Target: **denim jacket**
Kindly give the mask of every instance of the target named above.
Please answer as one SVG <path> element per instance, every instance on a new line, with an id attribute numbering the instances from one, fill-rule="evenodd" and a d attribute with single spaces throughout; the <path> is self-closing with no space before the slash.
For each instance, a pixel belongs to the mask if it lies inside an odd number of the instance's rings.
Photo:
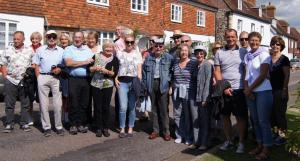
<path id="1" fill-rule="evenodd" d="M 159 69 L 160 79 L 160 92 L 163 93 L 168 92 L 170 84 L 171 78 L 171 70 L 173 63 L 173 56 L 167 53 L 163 53 L 161 56 Z M 142 80 L 143 82 L 146 86 L 149 93 L 149 94 L 152 93 L 153 84 L 154 78 L 155 65 L 156 63 L 154 54 L 150 54 L 145 60 L 142 67 Z"/>

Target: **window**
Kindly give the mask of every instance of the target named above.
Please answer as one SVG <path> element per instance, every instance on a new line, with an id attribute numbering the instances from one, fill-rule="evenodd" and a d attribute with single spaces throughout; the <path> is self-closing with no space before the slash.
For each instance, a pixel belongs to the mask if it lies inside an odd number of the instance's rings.
<path id="1" fill-rule="evenodd" d="M 206 17 L 205 16 L 205 12 L 203 11 L 197 11 L 197 26 L 200 26 L 205 27 L 205 21 Z"/>
<path id="2" fill-rule="evenodd" d="M 238 0 L 238 9 L 241 10 L 242 10 L 242 5 L 243 1 L 242 0 Z"/>
<path id="3" fill-rule="evenodd" d="M 87 0 L 88 3 L 97 4 L 95 5 L 100 5 L 109 6 L 109 0 Z"/>
<path id="4" fill-rule="evenodd" d="M 6 22 L 0 21 L 0 50 L 4 50 L 6 46 L 12 45 L 13 41 L 13 35 L 16 30 L 17 32 L 17 24 L 12 22 Z"/>
<path id="5" fill-rule="evenodd" d="M 260 33 L 263 37 L 264 35 L 264 26 L 261 26 L 260 31 Z"/>
<path id="6" fill-rule="evenodd" d="M 131 0 L 131 10 L 137 12 L 148 13 L 148 0 Z"/>
<path id="7" fill-rule="evenodd" d="M 251 32 L 254 32 L 255 30 L 255 24 L 253 23 L 251 23 Z"/>
<path id="8" fill-rule="evenodd" d="M 237 29 L 237 30 L 240 34 L 242 31 L 243 21 L 242 20 L 238 20 Z"/>
<path id="9" fill-rule="evenodd" d="M 99 42 L 98 42 L 101 47 L 102 47 L 103 43 L 104 43 L 109 40 L 113 41 L 114 39 L 114 33 L 112 32 L 99 32 Z"/>
<path id="10" fill-rule="evenodd" d="M 182 6 L 173 4 L 171 4 L 171 21 L 181 23 L 182 21 Z"/>

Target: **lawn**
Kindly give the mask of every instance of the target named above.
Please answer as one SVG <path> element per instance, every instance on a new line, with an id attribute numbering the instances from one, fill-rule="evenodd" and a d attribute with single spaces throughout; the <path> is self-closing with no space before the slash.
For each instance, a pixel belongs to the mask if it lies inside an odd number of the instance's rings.
<path id="1" fill-rule="evenodd" d="M 236 154 L 234 149 L 231 150 L 226 152 L 224 152 L 216 150 L 215 152 L 207 153 L 204 154 L 199 161 L 256 161 L 256 159 L 252 156 L 248 155 L 247 153 L 243 154 Z M 300 101 L 297 101 L 295 105 L 288 109 L 287 115 L 289 132 L 295 131 L 296 130 L 300 130 Z M 284 145 L 282 146 L 274 146 L 271 151 L 271 155 L 269 159 L 267 160 L 272 161 L 300 161 L 300 158 L 297 158 L 286 150 Z M 248 151 L 253 148 L 254 148 L 255 144 L 253 142 L 249 141 L 245 144 L 247 145 L 246 150 L 247 151 Z"/>

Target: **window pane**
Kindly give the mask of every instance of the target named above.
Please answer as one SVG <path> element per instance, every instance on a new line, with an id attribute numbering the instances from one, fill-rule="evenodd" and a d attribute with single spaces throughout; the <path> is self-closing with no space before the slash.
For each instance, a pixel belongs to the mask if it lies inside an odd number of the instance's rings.
<path id="1" fill-rule="evenodd" d="M 5 23 L 1 22 L 0 23 L 0 32 L 3 31 L 5 32 Z"/>
<path id="2" fill-rule="evenodd" d="M 107 38 L 107 33 L 103 33 L 103 38 Z"/>

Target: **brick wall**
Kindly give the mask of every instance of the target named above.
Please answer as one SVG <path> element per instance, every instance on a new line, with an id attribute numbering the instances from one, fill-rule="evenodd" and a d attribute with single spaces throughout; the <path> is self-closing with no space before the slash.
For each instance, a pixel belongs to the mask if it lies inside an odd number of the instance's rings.
<path id="1" fill-rule="evenodd" d="M 58 27 L 62 28 L 79 29 L 87 29 L 109 31 L 113 31 L 117 25 L 123 25 L 133 29 L 137 29 L 144 34 L 163 34 L 163 30 L 169 30 L 180 29 L 185 32 L 196 34 L 214 36 L 215 32 L 215 13 L 210 11 L 204 10 L 206 13 L 206 27 L 197 27 L 196 23 L 197 9 L 202 10 L 198 7 L 192 6 L 185 3 L 180 3 L 183 7 L 183 19 L 182 23 L 177 23 L 171 22 L 170 18 L 171 4 L 172 0 L 161 1 L 155 0 L 149 0 L 149 12 L 146 14 L 134 13 L 130 8 L 130 0 L 110 0 L 108 7 L 90 4 L 85 1 L 87 0 L 69 0 L 65 1 L 55 0 L 50 0 L 45 5 L 45 13 L 49 27 L 51 28 Z M 174 2 L 178 4 L 180 2 Z"/>
<path id="2" fill-rule="evenodd" d="M 42 17 L 43 15 L 43 10 L 44 0 L 34 0 L 26 1 L 26 2 L 23 0 L 12 0 L 14 1 L 8 0 L 0 0 L 0 12 L 2 13 L 17 14 L 31 16 L 35 16 Z"/>

